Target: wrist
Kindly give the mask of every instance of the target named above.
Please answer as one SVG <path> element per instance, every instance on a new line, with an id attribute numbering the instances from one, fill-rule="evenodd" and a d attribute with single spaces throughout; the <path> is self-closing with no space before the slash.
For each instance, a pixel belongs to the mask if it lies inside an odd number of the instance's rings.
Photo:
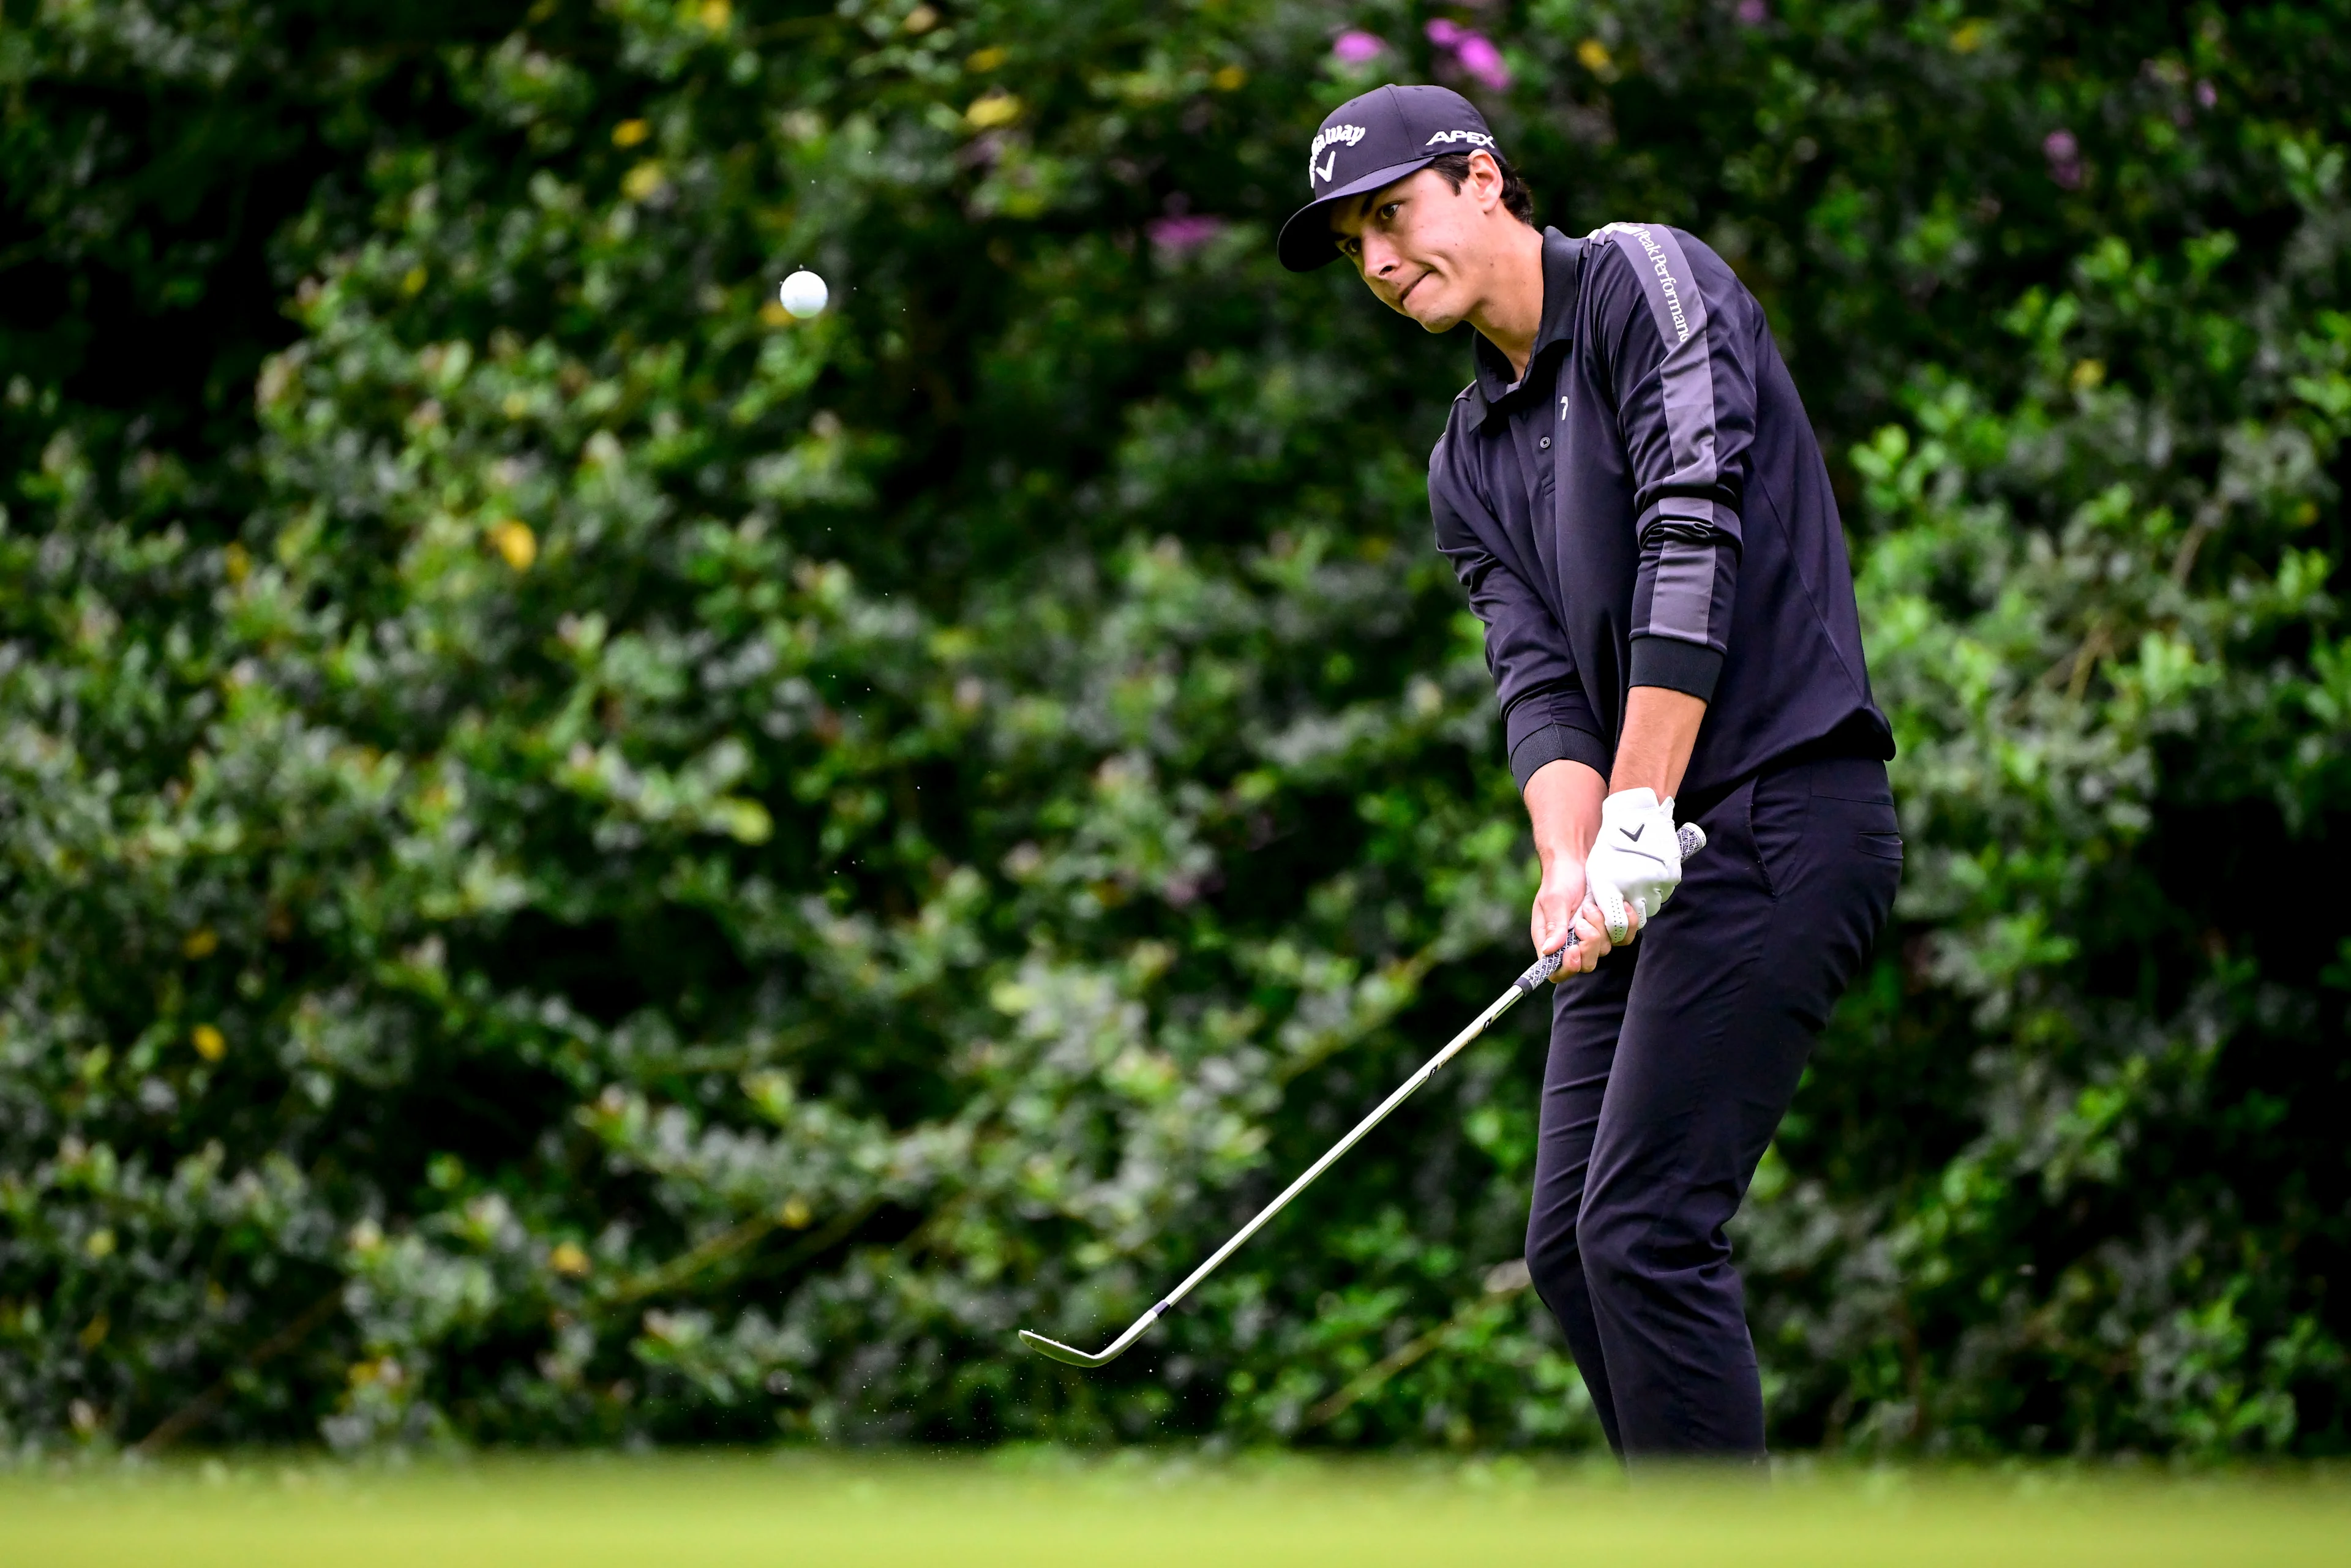
<path id="1" fill-rule="evenodd" d="M 1585 867 L 1593 846 L 1590 841 L 1570 845 L 1561 844 L 1539 850 L 1539 861 L 1541 884 L 1546 888 L 1571 883 L 1580 883 L 1585 873 Z"/>
<path id="2" fill-rule="evenodd" d="M 1643 785 L 1614 790 L 1603 801 L 1601 828 L 1604 832 L 1612 826 L 1622 826 L 1637 822 L 1652 817 L 1661 809 L 1671 810 L 1671 799 L 1661 799 L 1658 791 L 1648 786 Z"/>
<path id="3" fill-rule="evenodd" d="M 1582 884 L 1585 877 L 1585 857 L 1580 854 L 1573 857 L 1562 856 L 1544 862 L 1541 873 L 1541 884 L 1546 889 Z"/>

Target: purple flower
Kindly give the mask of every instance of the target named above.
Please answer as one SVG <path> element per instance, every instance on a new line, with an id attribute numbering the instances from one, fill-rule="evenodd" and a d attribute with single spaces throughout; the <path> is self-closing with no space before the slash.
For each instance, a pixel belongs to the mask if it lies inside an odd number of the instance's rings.
<path id="1" fill-rule="evenodd" d="M 1768 21 L 1770 13 L 1766 0 L 1740 0 L 1735 15 L 1738 23 L 1749 26 L 1759 26 Z"/>
<path id="2" fill-rule="evenodd" d="M 1456 50 L 1456 57 L 1466 71 L 1491 91 L 1506 90 L 1511 84 L 1511 74 L 1496 46 L 1480 35 L 1470 33 L 1462 39 Z"/>
<path id="3" fill-rule="evenodd" d="M 1359 30 L 1350 30 L 1341 34 L 1332 45 L 1332 54 L 1341 64 L 1351 67 L 1363 65 L 1386 52 L 1387 45 L 1379 37 Z"/>
<path id="4" fill-rule="evenodd" d="M 2197 82 L 2195 89 L 2196 100 L 2199 105 L 2209 110 L 2216 105 L 2218 95 L 2215 87 L 2209 79 L 2201 79 Z"/>
<path id="5" fill-rule="evenodd" d="M 1146 235 L 1154 246 L 1177 257 L 1188 255 L 1221 234 L 1226 226 L 1225 219 L 1205 214 L 1176 214 L 1153 220 L 1145 225 Z"/>
<path id="6" fill-rule="evenodd" d="M 1502 91 L 1511 84 L 1512 75 L 1496 46 L 1479 32 L 1441 17 L 1426 23 L 1425 34 L 1438 49 L 1450 54 L 1455 64 L 1481 85 L 1492 91 Z"/>
<path id="7" fill-rule="evenodd" d="M 2048 164 L 2051 179 L 2064 190 L 2078 190 L 2084 183 L 2084 171 L 2077 140 L 2070 131 L 2062 128 L 2052 131 L 2044 140 L 2042 148 Z"/>

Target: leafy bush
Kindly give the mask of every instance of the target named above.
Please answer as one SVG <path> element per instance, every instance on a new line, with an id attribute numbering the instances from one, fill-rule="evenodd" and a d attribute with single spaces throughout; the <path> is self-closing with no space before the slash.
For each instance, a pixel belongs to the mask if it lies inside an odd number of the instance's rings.
<path id="1" fill-rule="evenodd" d="M 0 1416 L 13 1442 L 1077 1438 L 1216 1432 L 1236 1442 L 1592 1444 L 1597 1422 L 1520 1269 L 1541 1021 L 1515 1016 L 1113 1372 L 1081 1378 L 1012 1350 L 1016 1324 L 1085 1340 L 1128 1322 L 1514 970 L 1530 864 L 1472 622 L 1426 540 L 1421 465 L 1464 353 L 1378 317 L 1344 275 L 1282 275 L 1269 245 L 1326 108 L 1387 76 L 1458 80 L 1478 94 L 1562 227 L 1646 216 L 1704 235 L 1764 298 L 1840 475 L 1913 859 L 1896 926 L 1825 1042 L 1740 1229 L 1779 1441 L 1954 1449 L 2334 1450 L 2345 1442 L 2346 1009 L 2351 948 L 2317 904 L 2343 868 L 2351 661 L 2341 636 L 2343 437 L 2351 417 L 2342 9 L 1783 4 L 1410 7 L 541 0 L 524 15 L 88 1 L 16 29 L 5 46 L 6 331 L 0 836 Z M 831 279 L 836 308 L 797 325 L 768 301 L 794 265 Z"/>

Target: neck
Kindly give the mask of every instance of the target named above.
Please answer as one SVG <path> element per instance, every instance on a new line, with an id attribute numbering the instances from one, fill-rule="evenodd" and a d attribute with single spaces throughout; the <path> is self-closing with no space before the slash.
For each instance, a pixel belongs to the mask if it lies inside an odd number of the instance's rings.
<path id="1" fill-rule="evenodd" d="M 1498 209 L 1493 216 L 1500 227 L 1484 268 L 1488 277 L 1479 305 L 1467 315 L 1472 326 L 1508 359 L 1516 378 L 1524 377 L 1541 325 L 1543 305 L 1542 237 L 1541 232 Z"/>

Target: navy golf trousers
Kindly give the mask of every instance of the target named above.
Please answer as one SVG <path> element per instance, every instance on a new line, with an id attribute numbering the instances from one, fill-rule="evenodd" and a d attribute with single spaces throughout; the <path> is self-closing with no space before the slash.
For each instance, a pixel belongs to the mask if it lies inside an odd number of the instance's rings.
<path id="1" fill-rule="evenodd" d="M 1902 850 L 1885 766 L 1875 760 L 1834 757 L 1769 768 L 1695 815 L 1709 838 L 1668 905 L 1631 945 L 1556 988 L 1526 1256 L 1534 1286 L 1561 1323 L 1612 1445 L 1621 1456 L 1761 1458 L 1765 1447 L 1759 1371 L 1725 1228 L 1795 1091 L 1814 1039 L 1875 941 L 1899 883 Z"/>

